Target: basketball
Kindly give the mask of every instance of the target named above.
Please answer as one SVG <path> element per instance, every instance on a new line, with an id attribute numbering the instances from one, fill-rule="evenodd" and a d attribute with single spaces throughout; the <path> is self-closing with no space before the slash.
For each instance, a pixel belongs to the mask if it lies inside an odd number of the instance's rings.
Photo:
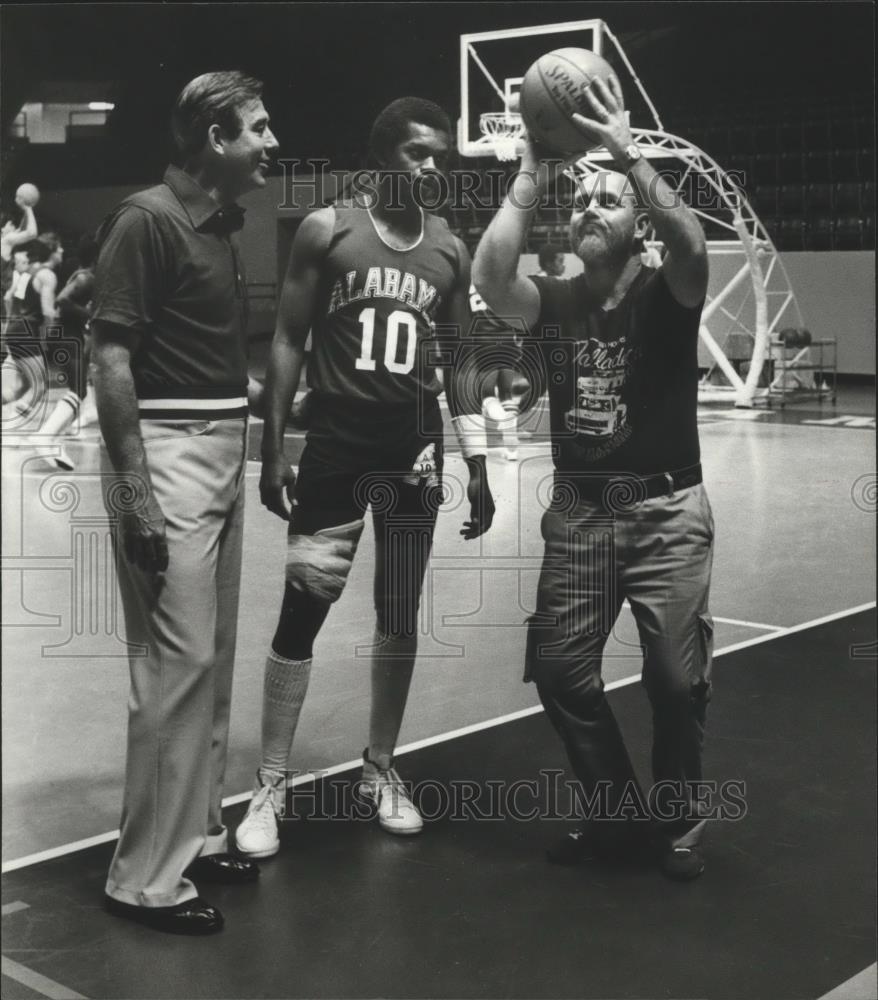
<path id="1" fill-rule="evenodd" d="M 534 62 L 525 74 L 520 91 L 520 110 L 528 134 L 539 143 L 560 154 L 583 153 L 601 144 L 587 139 L 571 120 L 574 112 L 592 118 L 595 113 L 583 90 L 596 76 L 607 82 L 612 76 L 618 85 L 618 79 L 610 65 L 600 56 L 588 50 L 576 48 L 564 48 L 547 53 Z"/>
<path id="2" fill-rule="evenodd" d="M 16 201 L 25 206 L 32 207 L 36 205 L 40 198 L 40 193 L 37 187 L 31 183 L 22 183 L 16 191 Z"/>

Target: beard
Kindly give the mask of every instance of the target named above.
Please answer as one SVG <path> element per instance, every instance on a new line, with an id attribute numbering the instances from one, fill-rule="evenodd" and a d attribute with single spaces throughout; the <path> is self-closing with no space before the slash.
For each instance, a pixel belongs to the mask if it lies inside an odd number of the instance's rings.
<path id="1" fill-rule="evenodd" d="M 618 234 L 603 228 L 594 227 L 581 230 L 576 234 L 571 234 L 571 248 L 587 268 L 589 265 L 610 268 L 623 265 L 631 253 L 631 242 L 626 240 Z"/>

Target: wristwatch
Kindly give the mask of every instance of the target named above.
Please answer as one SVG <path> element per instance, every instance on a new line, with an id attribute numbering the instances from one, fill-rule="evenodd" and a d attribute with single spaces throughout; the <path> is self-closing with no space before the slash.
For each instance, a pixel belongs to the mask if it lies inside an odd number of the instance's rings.
<path id="1" fill-rule="evenodd" d="M 635 143 L 631 143 L 623 151 L 625 170 L 630 170 L 634 165 L 638 161 L 642 158 L 642 152 Z"/>

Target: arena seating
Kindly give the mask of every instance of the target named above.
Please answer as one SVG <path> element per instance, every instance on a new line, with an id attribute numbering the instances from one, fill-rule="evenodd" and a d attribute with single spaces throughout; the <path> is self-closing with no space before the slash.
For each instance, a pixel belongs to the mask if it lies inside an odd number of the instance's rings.
<path id="1" fill-rule="evenodd" d="M 722 107 L 700 114 L 685 108 L 664 118 L 668 131 L 690 139 L 729 172 L 736 172 L 752 205 L 778 248 L 783 251 L 874 249 L 875 174 L 874 125 L 871 109 L 853 102 L 849 104 L 803 102 L 790 95 L 772 98 L 751 95 L 746 107 Z M 530 233 L 528 251 L 533 252 L 544 242 L 565 242 L 569 210 L 569 206 L 541 209 Z M 496 206 L 489 210 L 457 209 L 449 221 L 471 249 L 475 247 Z M 497 165 L 483 166 L 484 161 L 472 161 L 480 170 L 497 169 Z"/>

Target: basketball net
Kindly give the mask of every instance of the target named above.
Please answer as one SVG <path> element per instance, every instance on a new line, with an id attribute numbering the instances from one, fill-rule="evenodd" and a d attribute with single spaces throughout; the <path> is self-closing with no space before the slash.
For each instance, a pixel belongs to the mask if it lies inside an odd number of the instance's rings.
<path id="1" fill-rule="evenodd" d="M 509 112 L 492 112 L 480 114 L 479 126 L 482 133 L 488 140 L 497 159 L 502 162 L 514 161 L 518 155 L 518 142 L 525 130 L 520 113 Z"/>

